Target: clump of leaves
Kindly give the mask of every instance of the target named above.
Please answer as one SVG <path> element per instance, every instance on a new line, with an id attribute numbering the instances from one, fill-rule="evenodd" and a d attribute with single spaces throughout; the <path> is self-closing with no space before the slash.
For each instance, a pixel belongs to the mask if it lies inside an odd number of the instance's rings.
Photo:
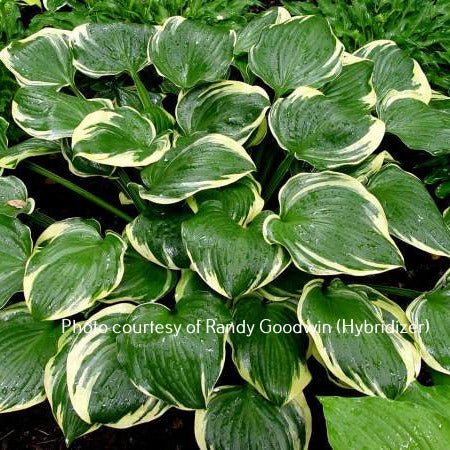
<path id="1" fill-rule="evenodd" d="M 445 0 L 430 1 L 416 0 L 353 0 L 349 2 L 336 0 L 317 0 L 317 2 L 301 1 L 282 1 L 292 14 L 319 14 L 325 16 L 330 22 L 336 34 L 342 41 L 349 51 L 353 51 L 375 39 L 390 39 L 394 41 L 412 57 L 420 63 L 432 85 L 437 88 L 450 93 L 450 39 L 448 31 L 450 27 L 450 3 Z"/>
<path id="2" fill-rule="evenodd" d="M 0 120 L 0 167 L 9 170 L 20 164 L 61 184 L 123 219 L 123 232 L 105 231 L 95 219 L 75 217 L 56 222 L 35 213 L 25 185 L 13 175 L 0 177 L 0 280 L 0 413 L 21 410 L 47 399 L 68 443 L 102 426 L 124 428 L 153 420 L 172 407 L 196 411 L 196 439 L 201 449 L 307 448 L 312 431 L 317 433 L 303 391 L 311 379 L 307 361 L 312 356 L 327 370 L 331 380 L 366 397 L 322 397 L 330 442 L 336 449 L 414 447 L 446 448 L 450 435 L 450 423 L 447 417 L 449 387 L 425 388 L 417 383 L 423 360 L 436 371 L 449 376 L 449 271 L 440 279 L 433 290 L 420 295 L 405 309 L 361 278 L 406 266 L 397 240 L 435 256 L 450 257 L 449 225 L 420 179 L 401 168 L 381 144 L 386 133 L 397 135 L 408 148 L 438 156 L 449 155 L 450 114 L 437 106 L 422 68 L 392 41 L 374 41 L 350 54 L 336 37 L 325 18 L 317 16 L 291 17 L 284 8 L 275 8 L 261 14 L 236 33 L 178 16 L 168 18 L 162 27 L 131 23 L 85 24 L 70 30 L 48 28 L 3 49 L 0 58 L 21 84 L 14 98 L 11 117 L 31 138 L 8 147 L 5 119 Z M 75 176 L 100 178 L 103 183 L 118 187 L 125 212 L 39 165 L 22 160 L 38 156 L 45 163 L 49 154 L 66 162 Z M 221 377 L 225 364 L 234 365 L 238 373 L 233 385 L 223 385 Z M 44 230 L 33 244 L 27 220 L 46 222 Z M 22 296 L 24 301 L 7 305 L 13 295 Z M 227 362 L 227 344 L 233 352 Z"/>

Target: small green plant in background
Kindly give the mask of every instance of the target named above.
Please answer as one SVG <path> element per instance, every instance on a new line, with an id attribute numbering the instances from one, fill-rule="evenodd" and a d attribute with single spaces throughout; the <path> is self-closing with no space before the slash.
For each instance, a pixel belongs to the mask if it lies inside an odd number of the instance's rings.
<path id="1" fill-rule="evenodd" d="M 441 103 L 450 100 L 433 92 L 420 65 L 391 40 L 374 40 L 351 52 L 335 35 L 328 22 L 321 16 L 292 16 L 281 6 L 256 15 L 246 26 L 232 30 L 179 16 L 169 17 L 162 26 L 127 22 L 81 24 L 72 30 L 46 28 L 1 50 L 0 59 L 21 84 L 14 97 L 11 113 L 15 123 L 28 137 L 9 146 L 6 120 L 0 119 L 0 207 L 0 308 L 0 413 L 6 413 L 30 407 L 47 400 L 68 443 L 101 427 L 125 428 L 155 420 L 171 408 L 195 411 L 195 436 L 200 449 L 307 449 L 312 434 L 322 432 L 312 420 L 304 391 L 311 380 L 311 357 L 324 367 L 332 381 L 353 391 L 352 397 L 320 397 L 326 418 L 329 443 L 335 448 L 446 448 L 450 438 L 449 385 L 425 387 L 416 380 L 426 364 L 447 379 L 449 373 L 449 271 L 427 293 L 395 289 L 410 302 L 406 309 L 388 297 L 389 288 L 370 285 L 368 276 L 406 267 L 398 241 L 425 253 L 450 258 L 449 214 L 440 211 L 420 179 L 403 169 L 384 146 L 386 133 L 402 140 L 408 155 L 423 151 L 436 158 L 450 153 L 450 115 Z M 19 165 L 62 185 L 122 219 L 121 234 L 107 229 L 109 224 L 77 216 L 58 221 L 38 213 L 23 181 L 8 172 Z M 67 166 L 76 177 L 95 177 L 118 191 L 123 207 L 116 207 L 46 168 L 49 157 Z M 221 374 L 232 365 L 239 375 L 232 385 L 223 385 Z M 34 243 L 28 225 L 31 220 L 44 227 Z"/>

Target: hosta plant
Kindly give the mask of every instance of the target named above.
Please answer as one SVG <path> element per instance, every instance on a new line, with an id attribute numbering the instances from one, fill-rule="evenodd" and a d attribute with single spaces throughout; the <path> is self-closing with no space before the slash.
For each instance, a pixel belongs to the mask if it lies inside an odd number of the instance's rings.
<path id="1" fill-rule="evenodd" d="M 0 59 L 21 84 L 12 104 L 12 118 L 30 138 L 8 147 L 7 122 L 1 118 L 0 165 L 6 171 L 0 179 L 0 307 L 0 413 L 22 410 L 47 399 L 68 444 L 101 426 L 124 428 L 154 420 L 171 408 L 195 411 L 195 436 L 201 449 L 305 449 L 317 429 L 303 392 L 311 380 L 312 358 L 322 365 L 332 382 L 351 390 L 349 397 L 322 397 L 330 444 L 335 448 L 446 448 L 450 439 L 449 386 L 426 388 L 416 380 L 425 364 L 441 374 L 450 375 L 448 319 L 450 272 L 445 273 L 433 290 L 423 293 L 408 306 L 394 301 L 363 277 L 403 268 L 410 263 L 399 250 L 408 246 L 444 259 L 450 256 L 450 234 L 448 222 L 419 178 L 400 167 L 385 135 L 397 135 L 411 159 L 416 150 L 439 156 L 450 154 L 450 114 L 436 105 L 430 86 L 418 63 L 403 53 L 393 40 L 374 41 L 350 54 L 336 37 L 326 20 L 317 16 L 292 16 L 281 7 L 257 15 L 244 29 L 227 31 L 177 16 L 156 27 L 130 23 L 84 24 L 71 31 L 47 28 L 23 40 L 13 41 L 0 54 Z M 55 221 L 37 212 L 23 182 L 9 171 L 19 166 L 52 179 L 116 214 L 123 222 L 119 230 L 86 216 Z M 121 207 L 114 206 L 38 164 L 25 161 L 32 156 L 40 162 L 59 161 L 81 178 L 93 177 L 120 190 Z M 47 223 L 32 242 L 29 223 Z M 224 384 L 222 374 L 234 373 L 233 382 Z M 116 81 L 115 91 L 106 87 Z"/>

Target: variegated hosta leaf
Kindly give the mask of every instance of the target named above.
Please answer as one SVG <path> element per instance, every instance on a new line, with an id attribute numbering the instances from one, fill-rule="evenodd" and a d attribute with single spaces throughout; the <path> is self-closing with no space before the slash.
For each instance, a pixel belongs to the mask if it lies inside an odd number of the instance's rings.
<path id="1" fill-rule="evenodd" d="M 383 166 L 386 163 L 391 162 L 395 162 L 394 158 L 386 151 L 379 152 L 381 153 L 371 155 L 363 161 L 363 162 L 356 166 L 352 166 L 342 167 L 338 170 L 349 175 L 356 179 L 365 185 L 368 181 L 372 175 L 376 174 Z"/>
<path id="2" fill-rule="evenodd" d="M 362 161 L 375 151 L 380 144 L 384 136 L 385 126 L 383 122 L 355 107 L 352 101 L 346 102 L 336 98 L 329 98 L 317 90 L 303 85 L 286 98 L 277 100 L 271 109 L 269 116 L 269 125 L 279 145 L 297 158 L 308 162 L 317 168 L 322 169 L 333 168 L 349 164 L 356 164 Z"/>
<path id="3" fill-rule="evenodd" d="M 199 86 L 179 95 L 176 111 L 177 122 L 186 134 L 197 132 L 219 133 L 229 137 L 243 144 L 264 119 L 265 113 L 270 105 L 270 100 L 267 94 L 261 87 L 249 85 L 239 81 L 228 80 L 208 85 Z"/>
<path id="4" fill-rule="evenodd" d="M 201 450 L 222 450 L 229 449 L 250 450 L 261 449 L 298 450 L 307 448 L 311 434 L 311 415 L 303 394 L 284 406 L 279 407 L 269 401 L 248 385 L 243 386 L 224 386 L 217 389 L 209 399 L 207 410 L 196 411 L 195 422 L 195 434 L 197 442 Z"/>
<path id="5" fill-rule="evenodd" d="M 19 162 L 30 157 L 56 153 L 60 152 L 60 146 L 59 142 L 54 142 L 35 138 L 31 138 L 9 148 L 0 149 L 0 167 L 13 169 L 17 166 Z"/>
<path id="6" fill-rule="evenodd" d="M 413 301 L 408 307 L 406 313 L 410 321 L 414 327 L 414 338 L 419 346 L 422 357 L 427 364 L 435 370 L 450 375 L 450 330 L 448 326 L 450 318 L 450 269 L 444 275 L 438 282 L 433 290 L 426 292 Z"/>
<path id="7" fill-rule="evenodd" d="M 134 249 L 145 258 L 150 261 L 161 266 L 174 270 L 190 267 L 190 262 L 183 244 L 181 236 L 181 223 L 193 216 L 189 211 L 175 211 L 168 212 L 162 216 L 142 214 L 138 216 L 130 223 L 126 227 L 127 238 Z"/>
<path id="8" fill-rule="evenodd" d="M 37 321 L 33 319 L 24 303 L 17 303 L 0 312 L 0 413 L 22 410 L 43 402 L 45 398 L 44 383 L 44 367 L 48 360 L 56 351 L 57 341 L 61 331 L 60 325 L 54 323 Z"/>
<path id="9" fill-rule="evenodd" d="M 253 45 L 257 44 L 263 31 L 270 25 L 280 23 L 290 19 L 291 17 L 288 11 L 282 7 L 274 7 L 262 13 L 258 14 L 243 28 L 237 32 L 236 44 L 234 50 L 235 55 L 239 55 L 244 53 L 248 53 Z"/>
<path id="10" fill-rule="evenodd" d="M 72 84 L 74 76 L 74 68 L 72 64 L 72 55 L 68 44 L 70 33 L 69 31 L 51 28 L 44 28 L 38 32 L 24 39 L 12 42 L 0 52 L 0 59 L 5 65 L 15 76 L 21 85 L 44 86 L 51 86 L 57 89 Z"/>
<path id="11" fill-rule="evenodd" d="M 181 201 L 203 190 L 222 187 L 233 183 L 256 169 L 255 165 L 243 147 L 231 138 L 218 134 L 196 134 L 189 137 L 181 137 L 177 139 L 175 146 L 165 153 L 163 158 L 141 171 L 141 178 L 145 186 L 140 188 L 139 192 L 141 197 L 155 203 L 170 204 Z"/>
<path id="12" fill-rule="evenodd" d="M 210 289 L 208 285 L 201 279 L 197 273 L 189 269 L 183 269 L 181 272 L 181 276 L 177 284 L 174 297 L 176 302 L 180 301 L 183 297 L 189 296 L 193 294 L 199 294 L 205 298 L 208 296 L 217 297 L 217 293 Z M 222 299 L 226 300 L 225 298 Z"/>
<path id="13" fill-rule="evenodd" d="M 119 107 L 114 109 L 105 109 L 94 112 L 86 116 L 74 131 L 72 139 L 72 146 L 75 157 L 82 157 L 94 162 L 112 166 L 127 167 L 145 166 L 159 160 L 170 149 L 170 140 L 167 134 L 157 137 L 155 126 L 147 117 L 130 107 Z"/>
<path id="14" fill-rule="evenodd" d="M 350 54 L 344 54 L 343 61 L 343 66 L 341 71 L 337 78 L 326 84 L 322 90 L 326 97 L 335 99 L 339 101 L 368 112 L 376 105 L 376 96 L 372 81 L 372 75 L 374 64 L 371 60 L 357 57 Z"/>
<path id="15" fill-rule="evenodd" d="M 225 343 L 227 332 L 226 326 L 231 320 L 228 310 L 222 300 L 217 297 L 195 293 L 179 299 L 174 312 L 160 304 L 145 304 L 137 307 L 127 320 L 128 325 L 132 327 L 134 333 L 119 336 L 119 358 L 133 382 L 141 390 L 179 408 L 188 409 L 203 409 L 210 394 L 222 370 L 225 358 Z M 221 324 L 223 329 L 207 327 L 219 327 Z M 146 330 L 140 333 L 135 330 Z"/>
<path id="16" fill-rule="evenodd" d="M 417 62 L 411 58 L 399 48 L 395 42 L 388 40 L 377 40 L 367 44 L 355 52 L 354 55 L 360 57 L 369 59 L 374 62 L 374 68 L 372 81 L 377 95 L 378 104 L 380 103 L 391 90 L 402 91 L 406 91 L 404 95 L 416 95 L 420 97 L 423 102 L 428 103 L 431 97 L 431 89 L 425 75 Z"/>
<path id="17" fill-rule="evenodd" d="M 49 226 L 39 237 L 32 254 L 27 264 L 24 281 L 24 293 L 27 304 L 34 317 L 43 320 L 53 320 L 70 316 L 87 309 L 93 305 L 96 301 L 104 298 L 117 287 L 123 275 L 124 267 L 123 261 L 126 245 L 120 236 L 113 232 L 108 231 L 105 238 L 101 237 L 99 224 L 94 220 L 74 218 L 57 222 Z"/>
<path id="18" fill-rule="evenodd" d="M 74 66 L 88 76 L 96 78 L 106 75 L 115 75 L 126 72 L 134 75 L 150 63 L 147 57 L 147 47 L 150 39 L 156 31 L 156 27 L 141 24 L 121 23 L 96 24 L 92 23 L 78 26 L 73 31 L 71 35 L 71 44 L 74 55 Z"/>
<path id="19" fill-rule="evenodd" d="M 444 95 L 438 92 L 432 91 L 432 96 L 431 100 L 429 104 L 430 107 L 436 110 L 445 112 L 449 114 L 450 114 L 450 97 Z"/>
<path id="20" fill-rule="evenodd" d="M 423 393 L 418 394 L 422 397 L 403 395 L 397 400 L 365 397 L 359 398 L 329 397 L 320 397 L 323 406 L 327 424 L 327 432 L 330 443 L 334 450 L 347 450 L 351 442 L 351 448 L 382 449 L 443 449 L 447 448 L 450 437 L 450 423 L 448 419 L 449 397 L 449 388 L 445 386 L 422 388 Z"/>
<path id="21" fill-rule="evenodd" d="M 291 178 L 281 189 L 279 194 L 280 214 L 267 217 L 263 229 L 264 235 L 269 242 L 282 244 L 289 252 L 295 265 L 300 269 L 316 275 L 330 275 L 340 273 L 355 275 L 365 275 L 377 273 L 403 266 L 403 257 L 389 235 L 386 217 L 378 200 L 364 188 L 362 184 L 348 175 L 328 171 L 314 174 L 302 173 Z"/>
<path id="22" fill-rule="evenodd" d="M 182 224 L 182 235 L 184 244 L 194 269 L 211 289 L 228 298 L 235 298 L 253 291 L 275 279 L 290 263 L 290 259 L 281 247 L 277 245 L 269 245 L 265 240 L 262 233 L 262 225 L 269 212 L 263 212 L 249 225 L 244 227 L 233 221 L 219 203 L 214 201 L 204 203 L 196 215 Z"/>
<path id="23" fill-rule="evenodd" d="M 0 310 L 16 292 L 22 291 L 23 287 L 23 280 L 26 262 L 32 251 L 32 242 L 30 229 L 24 225 L 16 218 L 0 215 L 0 234 L 1 238 L 0 255 Z"/>
<path id="24" fill-rule="evenodd" d="M 301 295 L 303 288 L 313 277 L 313 276 L 294 267 L 290 266 L 280 275 L 270 283 L 257 290 L 263 297 L 271 301 L 281 302 L 284 301 L 293 300 L 298 301 Z"/>
<path id="25" fill-rule="evenodd" d="M 382 296 L 374 303 L 362 289 L 344 285 L 340 280 L 334 279 L 329 286 L 325 286 L 323 280 L 313 280 L 305 286 L 298 307 L 298 319 L 307 330 L 314 342 L 318 358 L 338 381 L 367 395 L 396 398 L 414 381 L 420 370 L 420 356 L 413 344 L 396 330 L 394 321 L 388 322 L 383 320 L 383 309 L 387 309 L 391 315 L 397 314 L 397 310 L 392 307 L 391 303 L 383 302 Z"/>
<path id="26" fill-rule="evenodd" d="M 224 78 L 233 58 L 233 52 L 236 36 L 233 31 L 228 32 L 191 20 L 177 16 L 167 19 L 163 26 L 158 29 L 149 44 L 149 58 L 160 74 L 182 89 L 186 89 L 202 82 L 211 82 Z"/>
<path id="27" fill-rule="evenodd" d="M 125 253 L 124 264 L 125 265 L 124 274 L 118 287 L 108 295 L 108 297 L 102 301 L 108 303 L 115 303 L 121 301 L 128 301 L 138 303 L 151 302 L 163 297 L 175 287 L 176 279 L 174 272 L 161 267 L 151 262 L 144 258 L 132 248 L 130 246 Z"/>
<path id="28" fill-rule="evenodd" d="M 158 135 L 171 130 L 174 128 L 175 118 L 161 106 L 153 104 L 149 107 L 146 107 L 144 114 L 153 124 L 155 128 Z"/>
<path id="29" fill-rule="evenodd" d="M 25 184 L 18 178 L 14 176 L 9 176 L 5 177 L 0 177 L 0 215 L 3 215 L 11 217 L 15 217 L 19 214 L 30 214 L 34 209 L 35 204 L 34 199 L 28 197 L 28 193 Z"/>
<path id="30" fill-rule="evenodd" d="M 295 308 L 285 303 L 268 303 L 258 296 L 249 296 L 238 300 L 233 309 L 233 321 L 236 326 L 242 323 L 254 328 L 251 334 L 233 333 L 229 334 L 229 340 L 233 350 L 233 360 L 241 376 L 249 383 L 262 395 L 275 404 L 281 406 L 296 398 L 311 380 L 311 376 L 306 365 L 306 355 L 308 347 L 308 338 L 306 333 L 301 334 Z"/>
<path id="31" fill-rule="evenodd" d="M 444 111 L 438 110 L 429 106 L 424 103 L 420 99 L 411 97 L 408 93 L 392 92 L 385 99 L 379 109 L 379 116 L 386 124 L 386 131 L 399 137 L 405 145 L 414 150 L 423 150 L 435 156 L 450 154 L 450 114 Z"/>
<path id="32" fill-rule="evenodd" d="M 242 226 L 246 225 L 254 219 L 262 210 L 264 206 L 264 201 L 261 196 L 261 187 L 251 174 L 241 179 L 231 185 L 222 188 L 205 190 L 188 199 L 189 205 L 196 214 L 202 203 L 212 200 L 218 201 L 231 218 Z"/>
<path id="33" fill-rule="evenodd" d="M 98 428 L 97 424 L 92 425 L 85 422 L 78 416 L 73 408 L 69 395 L 67 384 L 67 357 L 72 346 L 78 335 L 72 327 L 58 340 L 58 352 L 46 363 L 44 381 L 45 391 L 54 417 L 64 435 L 67 447 L 76 439 Z M 82 326 L 83 322 L 79 322 L 77 326 Z"/>
<path id="34" fill-rule="evenodd" d="M 263 32 L 257 44 L 250 49 L 249 60 L 250 69 L 267 84 L 275 90 L 278 97 L 300 86 L 306 85 L 319 87 L 337 75 L 342 67 L 341 57 L 343 50 L 343 45 L 337 40 L 325 18 L 317 16 L 297 16 L 278 24 L 271 25 Z"/>
<path id="35" fill-rule="evenodd" d="M 115 171 L 117 167 L 96 163 L 98 162 L 91 161 L 83 157 L 74 155 L 74 151 L 70 145 L 61 145 L 61 151 L 64 158 L 67 161 L 69 169 L 74 175 L 81 177 L 89 177 L 94 176 L 111 177 Z"/>
<path id="36" fill-rule="evenodd" d="M 27 133 L 32 136 L 49 140 L 55 140 L 67 137 L 71 137 L 75 129 L 86 116 L 91 113 L 107 106 L 113 107 L 109 99 L 97 99 L 87 100 L 60 92 L 51 87 L 32 87 L 22 87 L 16 92 L 12 106 L 12 115 L 16 123 Z"/>
<path id="37" fill-rule="evenodd" d="M 126 428 L 153 420 L 165 412 L 167 405 L 155 398 L 140 392 L 132 383 L 117 359 L 118 350 L 117 339 L 129 332 L 125 327 L 128 317 L 136 307 L 132 305 L 123 303 L 108 307 L 94 315 L 86 322 L 67 355 L 67 383 L 70 399 L 74 409 L 81 419 L 90 424 L 104 424 L 116 428 Z"/>
<path id="38" fill-rule="evenodd" d="M 403 241 L 429 253 L 450 257 L 450 231 L 445 224 L 442 216 L 431 196 L 420 180 L 413 175 L 404 171 L 396 165 L 390 164 L 383 167 L 379 172 L 372 176 L 368 184 L 367 188 L 380 202 L 386 214 L 390 232 L 395 236 Z"/>

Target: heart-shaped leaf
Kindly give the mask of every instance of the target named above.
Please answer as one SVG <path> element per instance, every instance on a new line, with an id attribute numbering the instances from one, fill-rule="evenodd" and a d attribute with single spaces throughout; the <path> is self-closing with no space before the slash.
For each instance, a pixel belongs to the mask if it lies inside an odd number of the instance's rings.
<path id="1" fill-rule="evenodd" d="M 44 367 L 50 357 L 55 353 L 58 339 L 61 333 L 61 327 L 54 323 L 37 321 L 33 319 L 24 303 L 17 303 L 0 312 L 0 413 L 22 410 L 43 402 L 46 398 L 43 384 L 44 374 Z"/>
<path id="2" fill-rule="evenodd" d="M 255 165 L 243 147 L 235 141 L 225 136 L 217 134 L 197 134 L 189 137 L 179 138 L 171 149 L 165 153 L 163 158 L 142 170 L 141 178 L 145 186 L 140 188 L 140 196 L 155 203 L 170 204 L 181 201 L 203 190 L 222 187 L 231 184 L 255 170 Z"/>
<path id="3" fill-rule="evenodd" d="M 400 49 L 395 42 L 388 40 L 377 40 L 369 43 L 355 52 L 355 56 L 369 59 L 374 62 L 374 69 L 372 79 L 379 103 L 384 100 L 385 96 L 392 90 L 399 91 L 406 91 L 407 95 L 412 94 L 416 94 L 426 103 L 430 102 L 431 94 L 431 89 L 425 75 L 417 62 Z"/>
<path id="4" fill-rule="evenodd" d="M 151 262 L 144 258 L 131 247 L 128 247 L 124 259 L 124 274 L 120 283 L 117 288 L 109 294 L 107 298 L 101 301 L 108 303 L 116 303 L 120 301 L 128 301 L 136 303 L 143 303 L 155 301 L 163 297 L 175 287 L 176 277 L 173 272 Z"/>
<path id="5" fill-rule="evenodd" d="M 267 217 L 263 227 L 264 235 L 269 242 L 282 244 L 289 252 L 295 265 L 300 269 L 316 275 L 330 275 L 340 273 L 363 275 L 377 273 L 403 266 L 403 258 L 389 235 L 387 221 L 383 210 L 377 199 L 365 189 L 361 183 L 348 175 L 328 171 L 320 173 L 301 173 L 291 178 L 281 189 L 279 194 L 280 214 Z"/>
<path id="6" fill-rule="evenodd" d="M 181 235 L 181 226 L 182 222 L 193 216 L 191 212 L 185 211 L 168 212 L 161 216 L 142 214 L 138 216 L 130 223 L 126 227 L 126 231 L 127 237 L 135 250 L 146 259 L 154 263 L 169 269 L 175 270 L 189 267 L 190 262 L 182 242 Z"/>
<path id="7" fill-rule="evenodd" d="M 189 409 L 202 409 L 222 370 L 225 358 L 225 343 L 227 332 L 226 325 L 232 321 L 228 311 L 220 298 L 195 293 L 185 297 L 178 302 L 174 312 L 159 304 L 145 304 L 137 307 L 126 322 L 135 332 L 119 336 L 119 358 L 133 382 L 139 389 L 180 408 Z M 146 330 L 141 333 L 135 330 Z M 214 328 L 221 325 L 222 329 Z"/>
<path id="8" fill-rule="evenodd" d="M 113 109 L 105 109 L 91 113 L 85 117 L 74 131 L 72 139 L 72 146 L 75 157 L 82 157 L 94 162 L 112 166 L 127 167 L 145 166 L 158 160 L 170 149 L 170 140 L 167 134 L 157 137 L 154 124 L 144 115 L 129 107 L 120 107 Z"/>
<path id="9" fill-rule="evenodd" d="M 5 65 L 16 77 L 19 83 L 23 85 L 36 86 L 51 86 L 57 89 L 69 85 L 73 84 L 74 72 L 74 68 L 72 64 L 72 56 L 69 46 L 70 31 L 51 28 L 44 28 L 38 32 L 24 39 L 12 42 L 0 52 L 0 59 Z"/>
<path id="10" fill-rule="evenodd" d="M 311 434 L 311 415 L 303 395 L 281 407 L 275 405 L 257 393 L 254 389 L 248 386 L 223 386 L 216 390 L 209 400 L 206 411 L 197 411 L 195 419 L 195 433 L 197 442 L 201 450 L 226 449 L 253 450 L 259 449 L 297 450 L 307 448 Z"/>
<path id="11" fill-rule="evenodd" d="M 431 196 L 420 180 L 413 175 L 404 171 L 396 165 L 390 164 L 385 166 L 370 179 L 367 189 L 380 201 L 386 214 L 390 232 L 399 239 L 429 253 L 441 255 L 450 257 L 450 232 L 445 224 L 442 216 Z"/>
<path id="12" fill-rule="evenodd" d="M 25 132 L 32 136 L 49 140 L 55 140 L 67 137 L 71 137 L 75 129 L 86 116 L 91 113 L 105 107 L 112 107 L 111 101 L 106 99 L 100 99 L 86 100 L 81 98 L 58 92 L 53 87 L 22 87 L 16 92 L 12 106 L 12 114 L 15 121 Z"/>
<path id="13" fill-rule="evenodd" d="M 43 320 L 54 320 L 70 316 L 89 308 L 98 300 L 105 298 L 119 283 L 123 275 L 124 267 L 123 261 L 126 245 L 120 236 L 115 233 L 108 231 L 105 238 L 101 237 L 98 221 L 75 218 L 54 223 L 44 231 L 38 239 L 32 254 L 27 264 L 24 282 L 24 293 L 27 304 L 34 317 Z M 61 272 L 66 275 L 61 278 Z"/>
<path id="14" fill-rule="evenodd" d="M 4 306 L 15 293 L 23 290 L 23 279 L 27 260 L 31 253 L 32 247 L 31 230 L 17 219 L 0 214 L 0 234 L 2 244 L 0 248 L 0 309 Z"/>
<path id="15" fill-rule="evenodd" d="M 30 214 L 34 209 L 35 204 L 34 199 L 28 197 L 27 189 L 24 183 L 18 178 L 14 176 L 9 176 L 5 177 L 0 177 L 0 215 L 15 217 L 19 214 Z"/>
<path id="16" fill-rule="evenodd" d="M 167 19 L 163 26 L 158 29 L 151 41 L 149 47 L 149 57 L 160 74 L 182 89 L 186 89 L 202 82 L 210 82 L 223 79 L 233 59 L 233 50 L 236 36 L 233 31 L 228 32 L 191 20 L 178 16 Z"/>
<path id="17" fill-rule="evenodd" d="M 74 64 L 76 68 L 88 76 L 96 78 L 106 75 L 115 75 L 125 72 L 134 75 L 150 63 L 147 57 L 147 47 L 150 39 L 156 31 L 156 27 L 141 24 L 123 23 L 117 23 L 99 24 L 91 23 L 79 26 L 74 29 L 71 36 L 71 44 L 74 55 Z"/>
<path id="18" fill-rule="evenodd" d="M 297 89 L 286 98 L 277 100 L 271 109 L 269 116 L 269 123 L 271 130 L 279 145 L 297 158 L 308 162 L 319 169 L 333 168 L 349 164 L 356 164 L 362 161 L 375 151 L 382 141 L 386 127 L 382 121 L 354 107 L 353 101 L 347 101 L 325 96 L 318 90 L 305 86 Z"/>
<path id="19" fill-rule="evenodd" d="M 0 168 L 8 168 L 15 169 L 19 162 L 30 157 L 56 153 L 59 153 L 61 149 L 59 142 L 53 142 L 35 138 L 31 138 L 11 147 L 2 149 L 0 144 Z"/>
<path id="20" fill-rule="evenodd" d="M 329 286 L 325 286 L 323 280 L 314 280 L 305 285 L 298 307 L 298 319 L 307 330 L 314 342 L 319 361 L 342 383 L 367 395 L 396 398 L 413 382 L 420 370 L 420 356 L 417 350 L 407 337 L 407 332 L 400 327 L 397 332 L 395 321 L 388 322 L 384 321 L 382 312 L 385 308 L 391 315 L 397 313 L 389 303 L 383 302 L 383 296 L 372 302 L 365 292 L 357 287 L 346 286 L 340 280 L 334 279 Z M 403 322 L 402 317 L 397 318 Z"/>
<path id="21" fill-rule="evenodd" d="M 281 23 L 269 26 L 262 34 L 257 44 L 250 49 L 249 60 L 250 69 L 267 84 L 275 90 L 276 95 L 280 96 L 301 86 L 310 86 L 319 87 L 337 75 L 341 69 L 341 56 L 344 48 L 332 32 L 326 18 L 311 15 L 294 17 Z"/>
<path id="22" fill-rule="evenodd" d="M 435 370 L 450 375 L 450 351 L 449 353 L 450 332 L 448 325 L 450 317 L 450 271 L 449 269 L 437 283 L 434 289 L 421 295 L 410 304 L 406 311 L 407 316 L 414 327 L 414 338 L 420 349 L 422 357 L 427 364 Z"/>
<path id="23" fill-rule="evenodd" d="M 78 335 L 67 356 L 67 383 L 70 399 L 74 409 L 80 418 L 90 424 L 104 424 L 116 428 L 127 428 L 137 424 L 148 422 L 160 416 L 167 409 L 167 405 L 153 397 L 147 395 L 141 392 L 133 385 L 117 359 L 117 339 L 126 332 L 127 317 L 132 313 L 135 307 L 128 304 L 118 304 L 104 309 L 93 316 L 79 328 Z"/>
<path id="24" fill-rule="evenodd" d="M 292 306 L 286 303 L 269 303 L 255 295 L 238 300 L 233 309 L 233 322 L 235 326 L 242 324 L 253 328 L 250 335 L 239 333 L 230 333 L 229 338 L 233 351 L 233 360 L 241 376 L 249 383 L 262 395 L 275 404 L 281 406 L 298 397 L 312 378 L 306 366 L 306 355 L 309 341 L 306 334 L 298 322 L 295 310 Z"/>
<path id="25" fill-rule="evenodd" d="M 186 134 L 198 132 L 218 133 L 229 137 L 243 144 L 264 119 L 266 110 L 270 107 L 269 97 L 263 89 L 257 86 L 252 86 L 239 81 L 226 81 L 196 87 L 184 93 L 180 93 L 176 109 L 177 122 Z"/>
<path id="26" fill-rule="evenodd" d="M 273 280 L 286 268 L 290 261 L 283 249 L 277 245 L 269 245 L 265 240 L 262 233 L 262 225 L 269 212 L 262 212 L 249 226 L 244 227 L 233 221 L 217 202 L 213 201 L 204 203 L 196 215 L 182 224 L 182 238 L 192 264 L 193 268 L 208 285 L 213 290 L 229 298 L 235 298 L 255 290 Z"/>

